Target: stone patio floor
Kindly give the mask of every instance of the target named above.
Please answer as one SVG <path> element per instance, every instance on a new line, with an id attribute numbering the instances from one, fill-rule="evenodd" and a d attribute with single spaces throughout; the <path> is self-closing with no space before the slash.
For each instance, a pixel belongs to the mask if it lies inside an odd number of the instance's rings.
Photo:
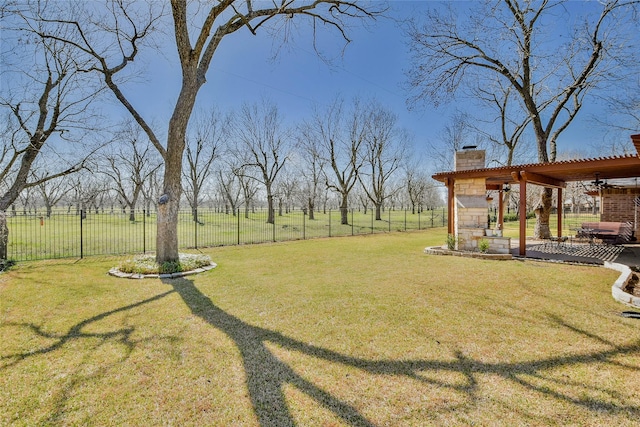
<path id="1" fill-rule="evenodd" d="M 640 267 L 640 243 L 636 243 L 623 245 L 610 245 L 597 243 L 593 244 L 569 241 L 563 244 L 551 243 L 533 239 L 527 239 L 526 250 L 526 257 L 528 258 L 564 262 L 570 262 L 603 265 L 605 261 L 613 262 L 625 265 L 631 267 Z M 519 258 L 519 248 L 516 239 L 512 239 L 512 245 L 511 252 L 514 257 Z M 513 246 L 514 240 L 517 246 Z"/>

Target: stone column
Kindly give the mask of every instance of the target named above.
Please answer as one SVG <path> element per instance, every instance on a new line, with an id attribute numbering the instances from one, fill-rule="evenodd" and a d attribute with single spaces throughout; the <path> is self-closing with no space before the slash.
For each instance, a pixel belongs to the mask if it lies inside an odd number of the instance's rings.
<path id="1" fill-rule="evenodd" d="M 472 178 L 468 179 L 456 179 L 454 188 L 455 200 L 455 234 L 457 241 L 457 249 L 473 251 L 478 248 L 478 240 L 482 238 L 487 220 L 488 204 L 486 198 L 486 183 L 484 178 Z M 456 152 L 454 167 L 455 171 L 481 169 L 485 167 L 485 150 L 470 149 Z"/>

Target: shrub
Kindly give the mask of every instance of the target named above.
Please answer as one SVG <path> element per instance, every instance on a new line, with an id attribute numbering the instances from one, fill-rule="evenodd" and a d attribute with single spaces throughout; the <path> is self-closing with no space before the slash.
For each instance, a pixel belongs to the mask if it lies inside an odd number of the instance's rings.
<path id="1" fill-rule="evenodd" d="M 448 249 L 451 250 L 455 250 L 455 247 L 457 239 L 456 239 L 455 235 L 451 234 L 449 234 L 447 235 L 446 244 Z"/>
<path id="2" fill-rule="evenodd" d="M 15 261 L 2 259 L 1 261 L 0 259 L 0 272 L 3 271 L 7 270 L 13 266 L 14 264 L 15 266 Z"/>
<path id="3" fill-rule="evenodd" d="M 503 218 L 505 222 L 514 222 L 519 221 L 519 214 L 517 213 L 506 213 Z M 527 213 L 526 217 L 527 219 L 531 219 L 535 218 L 535 212 L 532 211 Z"/>

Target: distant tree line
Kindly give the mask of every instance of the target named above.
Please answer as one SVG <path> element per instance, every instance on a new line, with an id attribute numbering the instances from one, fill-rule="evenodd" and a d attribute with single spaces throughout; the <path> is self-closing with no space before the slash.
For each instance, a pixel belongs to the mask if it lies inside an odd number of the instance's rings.
<path id="1" fill-rule="evenodd" d="M 347 209 L 375 210 L 375 218 L 381 221 L 384 208 L 407 209 L 414 213 L 444 204 L 435 184 L 420 164 L 416 163 L 410 136 L 398 126 L 395 114 L 377 101 L 356 99 L 348 101 L 338 98 L 324 110 L 318 109 L 313 116 L 295 126 L 285 126 L 276 104 L 266 100 L 242 106 L 239 111 L 226 111 L 213 107 L 197 110 L 188 128 L 182 178 L 183 192 L 181 207 L 191 209 L 194 221 L 199 221 L 197 209 L 214 209 L 235 216 L 240 208 L 246 217 L 251 210 L 260 207 L 268 209 L 267 222 L 273 223 L 275 217 L 296 208 L 304 210 L 313 221 L 314 212 L 340 208 L 344 225 L 348 223 Z M 138 211 L 156 211 L 161 189 L 162 161 L 144 133 L 131 120 L 124 120 L 111 133 L 109 142 L 82 159 L 82 170 L 25 187 L 8 211 L 10 215 L 43 212 L 49 216 L 54 208 L 72 212 L 93 211 L 97 213 L 126 212 L 134 222 Z M 40 176 L 50 175 L 57 164 L 42 156 L 29 173 L 35 183 Z"/>

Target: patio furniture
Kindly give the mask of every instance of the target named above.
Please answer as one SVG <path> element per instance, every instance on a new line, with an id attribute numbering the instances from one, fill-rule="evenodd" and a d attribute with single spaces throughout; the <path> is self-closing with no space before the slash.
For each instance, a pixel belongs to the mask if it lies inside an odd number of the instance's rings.
<path id="1" fill-rule="evenodd" d="M 569 238 L 567 237 L 569 236 L 551 236 L 547 238 L 542 239 L 544 240 L 544 245 L 546 248 L 548 244 L 551 247 L 555 246 L 558 249 L 565 246 L 566 243 Z"/>
<path id="2" fill-rule="evenodd" d="M 578 232 L 577 237 L 587 237 L 592 244 L 596 238 L 607 244 L 619 244 L 628 243 L 631 239 L 633 233 L 631 224 L 627 222 L 586 222 L 582 224 L 582 229 Z"/>

